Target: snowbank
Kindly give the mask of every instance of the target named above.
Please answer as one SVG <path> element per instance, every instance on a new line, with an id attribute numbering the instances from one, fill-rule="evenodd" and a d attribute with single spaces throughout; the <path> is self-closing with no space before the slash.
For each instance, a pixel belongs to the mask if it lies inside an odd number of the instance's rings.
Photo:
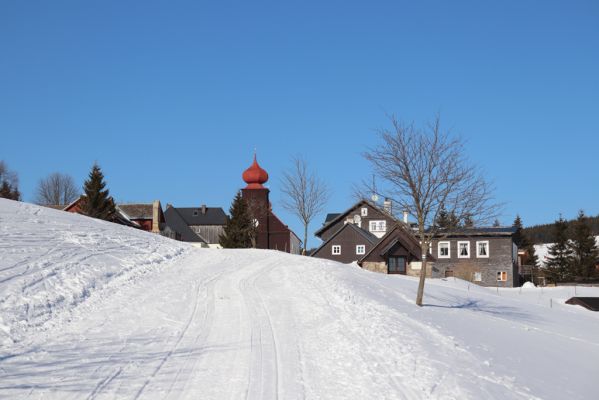
<path id="1" fill-rule="evenodd" d="M 188 250 L 188 246 L 156 235 L 107 222 L 44 207 L 4 199 L 0 200 L 0 344 L 6 345 L 19 340 L 32 328 L 40 328 L 47 322 L 56 322 L 61 319 L 68 319 L 69 311 L 87 298 L 94 292 L 119 279 L 131 280 L 161 265 L 168 265 Z"/>

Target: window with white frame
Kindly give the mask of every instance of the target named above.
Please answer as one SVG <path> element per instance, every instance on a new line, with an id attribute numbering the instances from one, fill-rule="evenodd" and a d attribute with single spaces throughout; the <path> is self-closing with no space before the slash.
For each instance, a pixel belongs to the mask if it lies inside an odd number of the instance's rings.
<path id="1" fill-rule="evenodd" d="M 473 281 L 477 282 L 481 282 L 482 280 L 482 273 L 480 272 L 474 272 L 473 279 Z"/>
<path id="2" fill-rule="evenodd" d="M 507 271 L 497 271 L 497 281 L 503 281 L 503 282 L 507 281 Z"/>
<path id="3" fill-rule="evenodd" d="M 365 253 L 365 245 L 356 245 L 356 254 L 359 255 L 364 255 Z"/>
<path id="4" fill-rule="evenodd" d="M 361 207 L 361 216 L 364 217 L 368 216 L 368 209 L 367 207 L 363 207 L 362 209 Z"/>
<path id="5" fill-rule="evenodd" d="M 476 242 L 477 250 L 477 258 L 488 258 L 489 256 L 489 241 L 478 241 Z"/>
<path id="6" fill-rule="evenodd" d="M 332 248 L 332 255 L 340 255 L 341 253 L 341 246 L 339 245 L 333 245 Z"/>
<path id="7" fill-rule="evenodd" d="M 450 242 L 446 241 L 442 242 L 438 242 L 438 258 L 449 258 L 451 257 L 450 248 Z"/>
<path id="8" fill-rule="evenodd" d="M 369 230 L 372 232 L 386 232 L 386 220 L 371 220 L 369 224 Z"/>
<path id="9" fill-rule="evenodd" d="M 470 258 L 470 242 L 468 241 L 458 241 L 458 258 Z"/>

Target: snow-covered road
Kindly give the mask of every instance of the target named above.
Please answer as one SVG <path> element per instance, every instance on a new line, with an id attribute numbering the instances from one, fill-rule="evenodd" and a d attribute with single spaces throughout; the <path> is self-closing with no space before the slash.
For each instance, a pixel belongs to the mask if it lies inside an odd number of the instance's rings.
<path id="1" fill-rule="evenodd" d="M 413 301 L 417 283 L 413 278 L 370 273 L 354 266 L 261 250 L 222 250 L 196 249 L 155 236 L 125 228 L 59 212 L 0 201 L 0 249 L 6 250 L 0 260 L 0 304 L 6 336 L 0 348 L 0 398 L 13 399 L 491 399 L 585 399 L 599 390 L 599 384 L 592 379 L 599 371 L 598 316 L 571 306 L 554 309 L 499 296 L 485 288 L 469 287 L 462 281 L 429 281 L 425 308 L 414 307 Z M 46 226 L 39 234 L 27 226 L 41 223 Z M 52 258 L 52 254 L 71 254 L 62 258 Z M 90 234 L 97 242 L 90 246 Z"/>

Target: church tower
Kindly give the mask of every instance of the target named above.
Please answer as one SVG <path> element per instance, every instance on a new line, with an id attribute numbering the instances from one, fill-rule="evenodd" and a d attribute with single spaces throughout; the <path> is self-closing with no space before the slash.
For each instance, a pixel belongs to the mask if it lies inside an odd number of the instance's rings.
<path id="1" fill-rule="evenodd" d="M 246 183 L 246 187 L 242 189 L 242 198 L 246 201 L 255 221 L 257 227 L 256 248 L 269 249 L 270 247 L 269 233 L 270 229 L 270 214 L 269 189 L 262 185 L 268 181 L 268 173 L 259 165 L 255 153 L 252 165 L 242 173 L 242 178 Z"/>

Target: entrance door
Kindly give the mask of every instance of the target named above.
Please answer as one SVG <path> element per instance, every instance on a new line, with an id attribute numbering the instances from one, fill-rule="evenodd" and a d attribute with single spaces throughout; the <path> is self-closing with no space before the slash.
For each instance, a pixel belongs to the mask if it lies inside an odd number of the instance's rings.
<path id="1" fill-rule="evenodd" d="M 406 274 L 406 258 L 404 257 L 389 257 L 388 260 L 388 273 L 391 274 Z"/>

